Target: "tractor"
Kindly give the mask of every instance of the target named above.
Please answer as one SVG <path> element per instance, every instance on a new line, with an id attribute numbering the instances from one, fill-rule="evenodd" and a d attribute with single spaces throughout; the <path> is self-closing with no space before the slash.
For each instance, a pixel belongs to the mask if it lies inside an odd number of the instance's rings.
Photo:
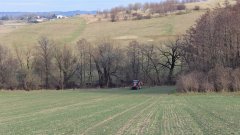
<path id="1" fill-rule="evenodd" d="M 138 90 L 142 88 L 140 87 L 144 84 L 139 80 L 133 80 L 131 88 L 133 90 Z"/>

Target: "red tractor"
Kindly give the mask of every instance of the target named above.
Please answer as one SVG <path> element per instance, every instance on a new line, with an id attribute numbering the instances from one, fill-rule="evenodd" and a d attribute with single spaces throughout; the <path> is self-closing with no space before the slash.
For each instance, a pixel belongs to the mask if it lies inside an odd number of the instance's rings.
<path id="1" fill-rule="evenodd" d="M 141 89 L 141 87 L 143 84 L 141 81 L 137 80 L 133 80 L 131 89 L 133 90 L 137 90 Z"/>

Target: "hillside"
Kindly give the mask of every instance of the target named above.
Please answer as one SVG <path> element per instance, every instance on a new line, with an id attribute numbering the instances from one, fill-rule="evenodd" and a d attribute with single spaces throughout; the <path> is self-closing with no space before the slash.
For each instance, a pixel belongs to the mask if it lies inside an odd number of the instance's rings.
<path id="1" fill-rule="evenodd" d="M 39 37 L 46 36 L 56 41 L 61 44 L 69 44 L 74 43 L 81 38 L 85 38 L 90 41 L 95 41 L 101 38 L 109 38 L 117 40 L 123 43 L 126 43 L 131 40 L 137 40 L 143 42 L 158 42 L 164 40 L 168 40 L 177 36 L 178 35 L 184 34 L 187 29 L 192 26 L 195 22 L 206 10 L 201 10 L 199 11 L 192 11 L 178 15 L 176 14 L 169 15 L 162 17 L 150 19 L 142 20 L 126 21 L 114 22 L 102 21 L 98 21 L 98 18 L 91 15 L 90 20 L 86 19 L 86 16 L 81 16 L 60 20 L 51 21 L 39 24 L 18 25 L 15 26 L 11 25 L 0 25 L 0 43 L 9 46 L 17 45 L 18 46 L 32 46 L 36 44 Z M 218 2 L 223 3 L 224 0 L 219 1 L 213 0 L 209 0 L 204 2 L 191 3 L 187 4 L 187 8 L 192 8 L 197 5 L 199 5 L 201 9 L 211 8 L 216 7 Z M 231 0 L 230 3 L 234 3 L 234 0 Z"/>
<path id="2" fill-rule="evenodd" d="M 70 43 L 78 37 L 81 33 L 85 27 L 85 23 L 84 19 L 80 18 L 70 18 L 68 19 L 51 21 L 39 24 L 29 24 L 16 29 L 11 31 L 0 34 L 0 38 L 1 44 L 3 44 L 9 46 L 15 45 L 20 46 L 31 46 L 36 44 L 38 39 L 42 36 L 46 36 L 54 40 L 63 44 L 64 43 Z M 4 30 L 7 31 L 7 30 L 8 29 Z"/>
<path id="3" fill-rule="evenodd" d="M 137 40 L 146 42 L 147 41 L 156 41 L 168 39 L 174 37 L 174 36 L 183 34 L 188 28 L 194 24 L 196 19 L 204 12 L 202 11 L 197 11 L 189 13 L 180 15 L 171 15 L 163 17 L 150 19 L 147 20 L 131 21 L 114 22 L 114 23 L 105 21 L 101 22 L 86 23 L 82 17 L 76 17 L 68 19 L 52 21 L 39 24 L 28 25 L 0 34 L 0 40 L 2 44 L 9 46 L 15 45 L 20 46 L 31 46 L 36 44 L 39 37 L 43 36 L 47 36 L 52 39 L 53 39 L 62 44 L 75 43 L 78 39 L 85 38 L 90 41 L 95 41 L 100 38 L 107 37 L 121 41 Z"/>
<path id="4" fill-rule="evenodd" d="M 134 40 L 145 41 L 157 41 L 174 37 L 174 36 L 183 34 L 188 28 L 194 24 L 196 19 L 202 14 L 203 14 L 203 11 L 195 11 L 197 12 L 186 13 L 188 14 L 176 15 L 171 15 L 163 17 L 150 19 L 148 20 L 129 21 L 113 22 L 101 22 L 88 24 L 86 28 L 80 36 L 81 38 L 85 38 L 91 41 L 93 41 L 99 38 L 106 37 L 110 37 L 117 40 L 124 41 Z"/>
<path id="5" fill-rule="evenodd" d="M 216 7 L 217 6 L 219 5 L 217 4 L 223 5 L 225 1 L 226 0 L 209 0 L 200 2 L 194 3 L 187 3 L 186 6 L 188 9 L 192 9 L 196 6 L 200 6 L 201 9 L 207 9 L 207 8 L 211 9 Z M 235 4 L 236 2 L 236 0 L 228 0 L 230 4 Z"/>

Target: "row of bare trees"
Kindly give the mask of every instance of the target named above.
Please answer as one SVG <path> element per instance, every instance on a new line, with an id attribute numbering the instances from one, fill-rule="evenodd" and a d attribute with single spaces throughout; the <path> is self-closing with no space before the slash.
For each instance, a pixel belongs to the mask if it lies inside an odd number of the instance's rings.
<path id="1" fill-rule="evenodd" d="M 120 46 L 120 44 L 113 40 L 107 39 L 103 39 L 93 44 L 84 39 L 78 41 L 75 46 L 65 45 L 58 45 L 53 41 L 45 37 L 41 37 L 38 42 L 38 45 L 33 48 L 24 48 L 14 47 L 13 51 L 2 45 L 0 47 L 0 89 L 21 89 L 25 90 L 40 89 L 66 89 L 75 88 L 98 87 L 121 87 L 130 85 L 132 80 L 136 79 L 143 80 L 145 84 L 152 85 L 173 84 L 175 81 L 176 70 L 180 61 L 180 51 L 178 45 L 180 41 L 172 42 L 168 42 L 162 45 L 142 44 L 136 41 L 130 42 L 128 46 L 124 47 Z"/>
<path id="2" fill-rule="evenodd" d="M 240 3 L 232 6 L 227 1 L 224 8 L 217 8 L 213 11 L 209 11 L 202 16 L 197 22 L 195 26 L 190 29 L 187 33 L 184 38 L 182 51 L 183 53 L 182 58 L 183 62 L 186 67 L 186 74 L 180 77 L 178 83 L 178 87 L 180 91 L 236 91 L 240 90 L 239 83 L 240 85 L 239 67 L 240 69 L 240 20 Z"/>
<path id="3" fill-rule="evenodd" d="M 103 15 L 106 18 L 111 18 L 109 19 L 113 22 L 120 20 L 135 19 L 150 19 L 152 15 L 157 14 L 165 14 L 171 12 L 173 12 L 179 10 L 185 10 L 186 8 L 185 3 L 195 2 L 199 2 L 199 0 L 186 0 L 182 1 L 176 0 L 164 0 L 166 1 L 156 2 L 148 2 L 143 4 L 139 3 L 130 4 L 127 6 L 126 7 L 122 6 L 115 7 L 110 10 L 105 10 L 101 12 L 98 12 L 99 15 Z"/>

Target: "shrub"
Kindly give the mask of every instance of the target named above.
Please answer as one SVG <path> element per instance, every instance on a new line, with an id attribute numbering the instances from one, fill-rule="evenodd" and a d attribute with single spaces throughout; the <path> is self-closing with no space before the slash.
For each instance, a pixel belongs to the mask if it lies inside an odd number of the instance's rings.
<path id="1" fill-rule="evenodd" d="M 232 88 L 230 87 L 231 85 L 231 76 L 230 76 L 232 69 L 228 68 L 225 68 L 221 66 L 216 66 L 214 69 L 210 70 L 208 74 L 209 76 L 209 81 L 213 83 L 214 85 L 215 91 L 218 92 L 224 91 L 228 91 Z"/>
<path id="2" fill-rule="evenodd" d="M 147 15 L 142 18 L 146 19 L 151 19 L 151 15 Z"/>
<path id="3" fill-rule="evenodd" d="M 115 14 L 111 14 L 111 22 L 116 22 L 117 20 L 117 18 Z"/>
<path id="4" fill-rule="evenodd" d="M 213 92 L 215 90 L 214 85 L 211 81 L 210 83 L 209 80 L 208 76 L 207 76 L 203 78 L 201 84 L 200 82 L 200 87 L 199 91 L 202 92 Z"/>
<path id="5" fill-rule="evenodd" d="M 175 14 L 177 15 L 181 15 L 189 13 L 184 11 L 180 11 Z"/>
<path id="6" fill-rule="evenodd" d="M 195 6 L 193 10 L 200 10 L 200 6 Z"/>
<path id="7" fill-rule="evenodd" d="M 177 84 L 177 90 L 180 92 L 196 92 L 200 90 L 200 85 L 201 79 L 203 75 L 202 73 L 195 71 L 193 72 L 192 72 L 188 74 L 182 76 L 178 79 Z"/>
<path id="8" fill-rule="evenodd" d="M 136 19 L 139 20 L 143 19 L 143 15 L 139 14 L 138 14 Z"/>
<path id="9" fill-rule="evenodd" d="M 124 20 L 127 21 L 128 20 L 128 16 L 124 16 Z"/>
<path id="10" fill-rule="evenodd" d="M 237 69 L 233 70 L 230 68 L 225 68 L 221 66 L 217 66 L 211 70 L 207 73 L 200 72 L 194 71 L 187 74 L 181 76 L 177 81 L 177 88 L 179 92 L 213 92 L 211 91 L 218 92 L 229 91 L 233 92 L 238 91 L 240 90 L 240 69 Z"/>
<path id="11" fill-rule="evenodd" d="M 177 10 L 185 10 L 186 8 L 187 7 L 183 4 L 179 4 L 178 6 L 177 4 Z"/>

